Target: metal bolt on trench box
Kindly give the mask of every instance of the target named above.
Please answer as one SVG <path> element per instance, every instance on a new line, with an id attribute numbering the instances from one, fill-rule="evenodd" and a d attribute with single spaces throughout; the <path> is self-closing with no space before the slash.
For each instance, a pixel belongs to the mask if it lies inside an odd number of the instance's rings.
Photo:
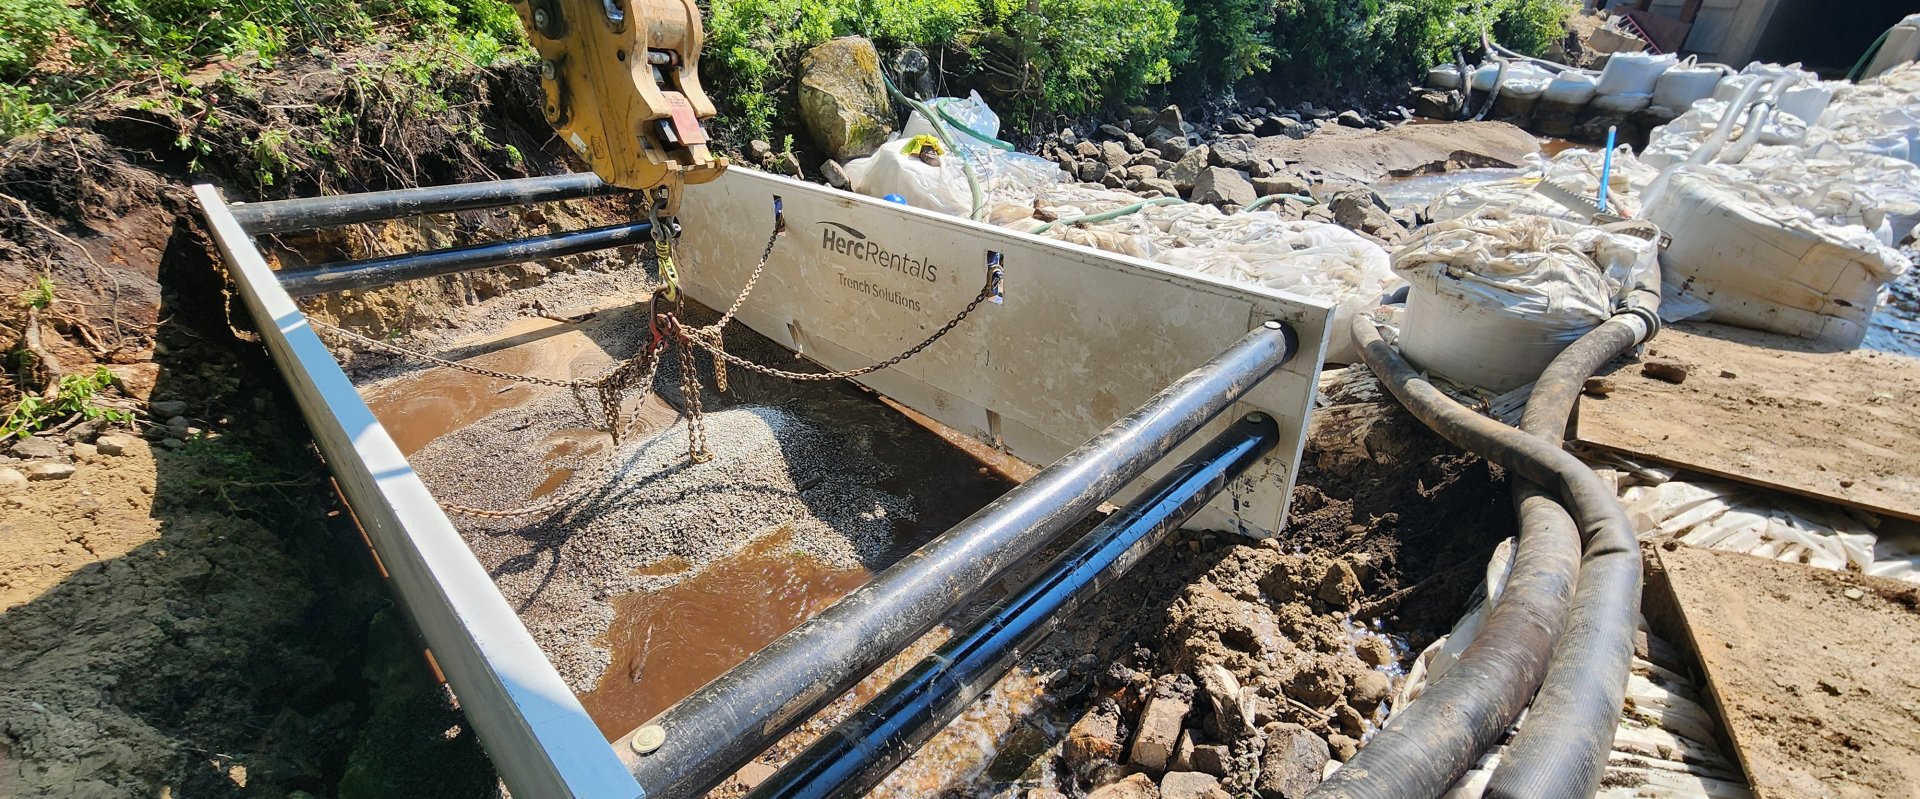
<path id="1" fill-rule="evenodd" d="M 991 267 L 1005 274 L 996 299 L 918 357 L 857 380 L 880 394 L 1031 463 L 1053 464 L 821 615 L 857 625 L 896 615 L 888 637 L 854 656 L 814 625 L 804 625 L 616 744 L 605 740 L 294 302 L 296 294 L 371 289 L 394 282 L 632 244 L 647 237 L 642 223 L 317 267 L 280 275 L 267 265 L 254 236 L 395 218 L 616 193 L 590 176 L 576 175 L 261 203 L 228 204 L 215 186 L 194 187 L 235 287 L 385 567 L 403 607 L 425 638 L 507 787 L 516 797 L 691 797 L 700 795 L 836 694 L 830 689 L 889 658 L 971 593 L 930 596 L 909 587 L 944 580 L 984 587 L 1102 502 L 1126 502 L 1248 413 L 1263 413 L 1278 425 L 1277 445 L 1194 519 L 1193 525 L 1265 538 L 1280 532 L 1299 462 L 1331 314 L 1328 304 L 744 169 L 735 169 L 683 196 L 677 257 L 683 286 L 696 301 L 720 308 L 731 302 L 759 258 L 759 232 L 780 202 L 788 225 L 738 321 L 825 367 L 840 370 L 872 364 L 919 340 L 974 298 Z M 774 666 L 801 660 L 832 665 L 804 678 Z"/>

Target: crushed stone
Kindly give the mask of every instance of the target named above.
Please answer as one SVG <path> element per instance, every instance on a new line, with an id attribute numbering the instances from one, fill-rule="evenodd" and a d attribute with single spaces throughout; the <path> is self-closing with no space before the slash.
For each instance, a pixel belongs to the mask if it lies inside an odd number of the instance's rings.
<path id="1" fill-rule="evenodd" d="M 845 438 L 776 406 L 743 406 L 710 412 L 704 417 L 714 460 L 697 464 L 688 460 L 685 420 L 678 420 L 608 454 L 606 435 L 577 428 L 579 413 L 571 394 L 559 392 L 529 405 L 503 410 L 428 445 L 411 460 L 439 499 L 480 508 L 505 509 L 527 505 L 555 470 L 579 470 L 558 491 L 573 492 L 585 481 L 585 494 L 546 518 L 494 519 L 453 516 L 457 527 L 572 689 L 591 691 L 612 659 L 602 640 L 616 617 L 611 601 L 623 594 L 667 588 L 769 534 L 785 535 L 789 549 L 840 569 L 877 563 L 893 542 L 897 526 L 916 517 L 911 500 L 873 488 L 889 475 L 874 460 L 852 450 Z M 665 563 L 686 564 L 669 574 L 649 573 L 647 566 Z"/>

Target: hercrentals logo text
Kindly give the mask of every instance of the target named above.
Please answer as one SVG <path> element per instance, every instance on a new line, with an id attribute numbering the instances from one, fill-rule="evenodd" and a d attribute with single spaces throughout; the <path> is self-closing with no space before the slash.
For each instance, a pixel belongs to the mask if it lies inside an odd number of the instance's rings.
<path id="1" fill-rule="evenodd" d="M 909 254 L 890 250 L 871 240 L 863 233 L 852 227 L 834 222 L 823 222 L 823 249 L 871 263 L 907 276 L 920 278 L 930 283 L 937 282 L 938 266 L 925 258 L 917 258 Z"/>

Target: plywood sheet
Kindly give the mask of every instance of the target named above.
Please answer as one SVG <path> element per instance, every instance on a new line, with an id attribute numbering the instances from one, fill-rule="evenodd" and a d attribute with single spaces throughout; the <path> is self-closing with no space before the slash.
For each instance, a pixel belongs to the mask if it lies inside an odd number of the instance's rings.
<path id="1" fill-rule="evenodd" d="M 1798 797 L 1897 798 L 1920 796 L 1920 683 L 1911 666 L 1920 653 L 1920 593 L 1910 584 L 1677 545 L 1657 551 L 1659 562 L 1729 738 L 1759 799 Z"/>
<path id="2" fill-rule="evenodd" d="M 1806 340 L 1709 324 L 1681 324 L 1663 331 L 1650 345 L 1648 358 L 1671 358 L 1687 365 L 1690 374 L 1677 385 L 1647 377 L 1638 362 L 1616 367 L 1607 377 L 1614 390 L 1609 396 L 1584 396 L 1579 406 L 1576 438 L 1581 444 L 1905 519 L 1920 519 L 1920 369 L 1920 359 L 1869 351 L 1826 351 Z"/>

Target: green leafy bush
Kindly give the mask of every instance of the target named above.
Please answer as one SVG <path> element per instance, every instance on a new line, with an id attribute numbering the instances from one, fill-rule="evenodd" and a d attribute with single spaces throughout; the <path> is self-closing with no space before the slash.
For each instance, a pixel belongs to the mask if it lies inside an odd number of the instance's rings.
<path id="1" fill-rule="evenodd" d="M 1461 0 L 1281 0 L 1272 35 L 1276 66 L 1292 79 L 1324 81 L 1350 76 L 1377 79 L 1410 78 L 1434 64 L 1451 59 L 1454 51 L 1479 52 L 1482 32 L 1490 30 L 1497 41 L 1513 49 L 1538 54 L 1566 32 L 1565 21 L 1575 8 L 1573 0 L 1482 0 L 1462 5 Z"/>
<path id="2" fill-rule="evenodd" d="M 1107 103 L 1137 97 L 1147 86 L 1166 83 L 1171 77 L 1181 6 L 1174 0 L 1040 0 L 1036 4 L 1017 0 L 994 0 L 1004 35 L 1016 44 L 1020 70 L 1032 73 L 1041 85 L 1033 109 L 1042 113 L 1084 113 Z"/>
<path id="3" fill-rule="evenodd" d="M 1236 80 L 1266 69 L 1275 55 L 1270 34 L 1277 9 L 1277 0 L 1186 0 L 1179 24 L 1180 44 L 1176 59 L 1181 65 L 1179 72 L 1181 82 L 1196 90 L 1210 90 L 1231 87 Z"/>

